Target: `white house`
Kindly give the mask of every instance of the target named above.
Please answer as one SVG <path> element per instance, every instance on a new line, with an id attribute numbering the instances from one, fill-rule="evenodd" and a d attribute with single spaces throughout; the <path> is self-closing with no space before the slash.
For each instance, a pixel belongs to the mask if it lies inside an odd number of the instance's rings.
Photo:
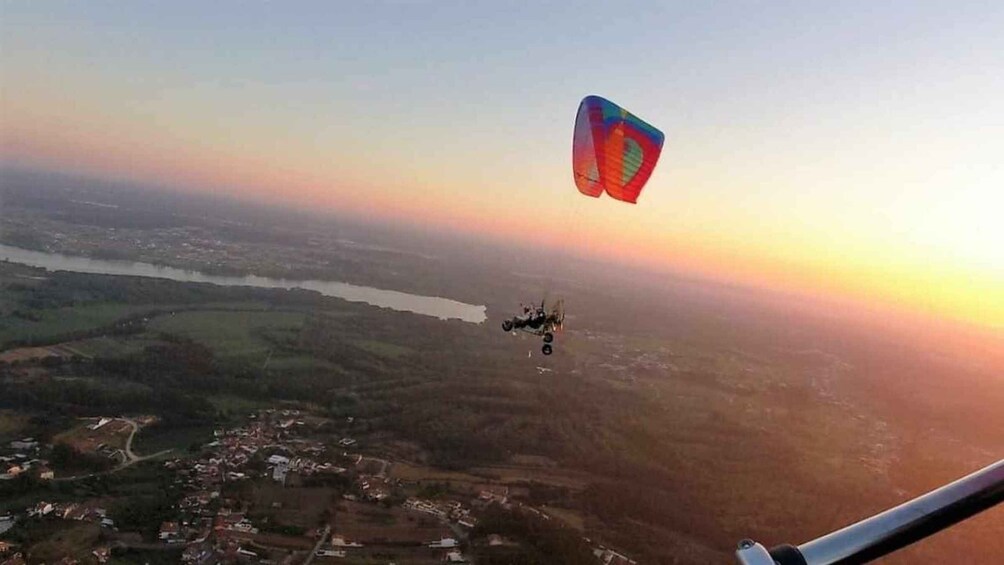
<path id="1" fill-rule="evenodd" d="M 426 545 L 431 548 L 453 548 L 457 546 L 457 540 L 453 538 L 446 537 L 438 541 L 431 542 Z"/>
<path id="2" fill-rule="evenodd" d="M 269 465 L 278 465 L 280 464 L 288 466 L 290 460 L 286 457 L 281 455 L 276 454 L 269 457 L 267 461 Z"/>

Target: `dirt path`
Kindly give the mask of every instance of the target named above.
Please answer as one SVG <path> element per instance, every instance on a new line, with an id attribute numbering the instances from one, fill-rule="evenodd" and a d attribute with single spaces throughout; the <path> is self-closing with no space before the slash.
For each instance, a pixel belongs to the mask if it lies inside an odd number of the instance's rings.
<path id="1" fill-rule="evenodd" d="M 386 478 L 387 474 L 386 473 L 387 469 L 390 464 L 389 460 L 384 459 L 372 458 L 372 459 L 380 462 L 382 466 L 380 472 L 375 476 L 382 478 Z"/>
<path id="2" fill-rule="evenodd" d="M 323 544 L 327 539 L 331 528 L 330 524 L 326 525 L 324 530 L 318 541 L 313 548 L 308 556 L 303 563 L 303 565 L 310 565 Z"/>
<path id="3" fill-rule="evenodd" d="M 55 482 L 60 482 L 78 480 L 104 475 L 108 475 L 116 473 L 137 463 L 164 455 L 174 450 L 170 449 L 164 450 L 153 454 L 144 456 L 137 455 L 132 449 L 132 443 L 135 435 L 139 431 L 140 427 L 134 420 L 127 418 L 118 418 L 129 424 L 132 429 L 126 441 L 125 447 L 123 451 L 126 459 L 121 465 L 109 470 L 86 474 L 67 477 L 62 477 L 51 479 Z"/>
<path id="4" fill-rule="evenodd" d="M 128 462 L 134 462 L 140 459 L 132 450 L 131 446 L 135 435 L 139 430 L 138 424 L 133 420 L 126 418 L 121 419 L 129 424 L 132 429 L 126 441 L 124 452 Z"/>

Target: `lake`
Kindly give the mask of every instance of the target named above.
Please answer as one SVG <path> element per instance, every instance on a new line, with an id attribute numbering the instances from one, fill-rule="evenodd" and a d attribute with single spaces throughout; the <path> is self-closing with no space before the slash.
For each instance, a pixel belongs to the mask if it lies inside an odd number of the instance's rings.
<path id="1" fill-rule="evenodd" d="M 261 288 L 291 289 L 296 288 L 317 291 L 323 295 L 395 310 L 435 317 L 443 320 L 456 319 L 477 324 L 486 320 L 486 306 L 469 304 L 441 297 L 424 296 L 333 281 L 277 279 L 253 275 L 243 276 L 220 276 L 139 262 L 95 259 L 27 250 L 0 244 L 0 259 L 53 271 L 60 270 L 84 273 L 150 277 L 185 282 L 207 283 L 225 286 L 241 286 Z"/>

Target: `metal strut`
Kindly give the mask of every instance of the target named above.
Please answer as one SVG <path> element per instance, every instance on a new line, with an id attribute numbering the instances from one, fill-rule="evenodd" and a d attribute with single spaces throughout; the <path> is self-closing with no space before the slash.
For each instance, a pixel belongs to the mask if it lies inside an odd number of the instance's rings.
<path id="1" fill-rule="evenodd" d="M 752 540 L 742 540 L 735 555 L 740 565 L 821 565 L 866 563 L 918 541 L 992 507 L 1004 501 L 1004 458 L 978 471 L 900 505 L 816 539 L 797 546 L 783 545 L 768 549 Z"/>

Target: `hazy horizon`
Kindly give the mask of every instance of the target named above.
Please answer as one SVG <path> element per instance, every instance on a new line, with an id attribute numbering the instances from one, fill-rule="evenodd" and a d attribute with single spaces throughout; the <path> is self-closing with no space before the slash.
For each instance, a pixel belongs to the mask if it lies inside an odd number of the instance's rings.
<path id="1" fill-rule="evenodd" d="M 1000 331 L 1004 328 L 1004 227 L 998 220 L 1004 182 L 996 125 L 1004 114 L 1000 29 L 1004 11 L 997 3 L 824 3 L 625 6 L 613 17 L 601 8 L 539 7 L 530 20 L 509 7 L 480 4 L 381 3 L 345 6 L 304 2 L 282 7 L 266 4 L 85 6 L 7 3 L 3 20 L 1 160 L 8 165 L 109 177 L 345 215 L 451 234 L 564 250 L 651 269 L 893 310 L 939 325 L 942 318 Z M 666 132 L 666 150 L 637 206 L 584 198 L 574 189 L 570 171 L 570 138 L 576 105 L 585 94 L 605 94 Z M 611 41 L 595 41 L 598 28 Z"/>
<path id="2" fill-rule="evenodd" d="M 11 189 L 11 177 L 17 177 L 16 185 L 35 185 L 47 179 L 56 182 L 60 190 L 102 190 L 99 196 L 114 200 L 124 197 L 137 197 L 131 204 L 148 206 L 161 202 L 158 211 L 174 214 L 160 199 L 172 198 L 171 204 L 204 211 L 203 202 L 213 201 L 220 207 L 213 219 L 226 222 L 247 222 L 252 216 L 274 227 L 297 225 L 300 217 L 316 223 L 315 229 L 343 233 L 367 243 L 395 245 L 412 252 L 447 253 L 451 262 L 475 266 L 486 261 L 502 269 L 520 269 L 525 276 L 536 274 L 549 282 L 540 289 L 561 288 L 561 280 L 571 281 L 580 276 L 615 285 L 619 280 L 647 293 L 637 297 L 644 301 L 664 301 L 667 308 L 673 309 L 673 298 L 687 297 L 685 303 L 703 294 L 724 313 L 731 311 L 728 303 L 756 308 L 765 307 L 773 313 L 789 312 L 817 322 L 831 321 L 855 331 L 881 331 L 892 337 L 906 337 L 945 351 L 972 351 L 972 347 L 983 347 L 989 363 L 1004 363 L 1004 351 L 992 345 L 1001 336 L 999 331 L 963 321 L 932 320 L 914 312 L 907 312 L 859 300 L 823 296 L 807 291 L 781 289 L 735 280 L 720 280 L 694 273 L 620 261 L 610 257 L 595 257 L 572 250 L 528 247 L 526 243 L 481 235 L 457 243 L 454 230 L 437 226 L 417 226 L 341 214 L 336 210 L 308 209 L 294 205 L 263 202 L 234 195 L 184 191 L 176 188 L 56 171 L 42 171 L 0 166 L 0 214 L 3 207 L 3 189 Z M 52 187 L 37 186 L 40 194 Z"/>

